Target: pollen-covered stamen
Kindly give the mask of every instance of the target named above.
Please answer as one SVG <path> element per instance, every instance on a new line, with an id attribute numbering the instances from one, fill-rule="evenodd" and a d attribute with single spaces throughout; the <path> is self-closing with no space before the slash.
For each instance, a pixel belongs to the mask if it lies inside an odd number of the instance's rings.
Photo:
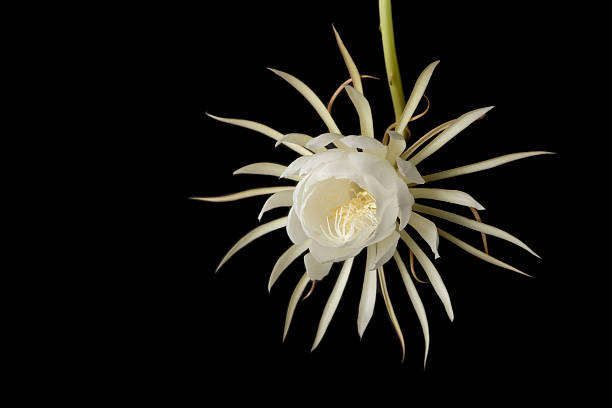
<path id="1" fill-rule="evenodd" d="M 369 228 L 373 229 L 377 226 L 375 197 L 367 191 L 363 190 L 358 192 L 354 189 L 350 189 L 354 197 L 347 201 L 342 205 L 331 210 L 331 215 L 327 216 L 324 223 L 320 227 L 323 234 L 326 238 L 332 241 L 336 241 L 347 242 L 351 240 L 361 231 L 365 228 Z"/>

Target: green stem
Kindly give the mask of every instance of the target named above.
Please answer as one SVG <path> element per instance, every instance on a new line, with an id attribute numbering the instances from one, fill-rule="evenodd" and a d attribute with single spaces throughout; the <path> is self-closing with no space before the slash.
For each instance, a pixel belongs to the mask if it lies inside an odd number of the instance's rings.
<path id="1" fill-rule="evenodd" d="M 399 69 L 395 47 L 391 7 L 391 0 L 379 0 L 380 28 L 382 37 L 384 57 L 388 81 L 394 108 L 396 122 L 399 122 L 402 113 L 405 105 L 405 99 Z"/>

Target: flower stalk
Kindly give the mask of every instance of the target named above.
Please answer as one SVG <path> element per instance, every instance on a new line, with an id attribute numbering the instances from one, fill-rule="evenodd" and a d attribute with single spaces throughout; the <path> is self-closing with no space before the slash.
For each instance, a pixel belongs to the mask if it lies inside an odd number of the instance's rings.
<path id="1" fill-rule="evenodd" d="M 405 100 L 400 73 L 395 46 L 391 6 L 391 0 L 379 0 L 380 29 L 382 36 L 383 50 L 386 69 L 387 77 L 392 99 L 395 116 L 395 121 L 399 123 L 405 104 Z"/>

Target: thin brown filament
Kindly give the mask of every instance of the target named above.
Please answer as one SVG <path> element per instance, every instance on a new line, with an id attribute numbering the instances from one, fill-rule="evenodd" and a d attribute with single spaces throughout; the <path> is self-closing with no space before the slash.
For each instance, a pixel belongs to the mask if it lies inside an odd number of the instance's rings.
<path id="1" fill-rule="evenodd" d="M 380 286 L 383 297 L 389 316 L 397 335 L 401 345 L 402 349 L 402 364 L 405 357 L 405 344 L 403 335 L 392 306 L 387 288 L 385 276 L 383 267 L 382 266 L 377 269 L 378 273 Z"/>
<path id="2" fill-rule="evenodd" d="M 411 122 L 420 118 L 424 116 L 429 110 L 431 105 L 430 102 L 429 98 L 425 95 L 423 95 L 427 101 L 427 105 L 424 111 L 419 114 L 412 117 L 409 121 L 410 122 Z M 389 139 L 388 133 L 397 126 L 397 122 L 395 122 L 392 124 L 386 129 L 384 134 L 382 143 L 387 146 Z M 405 130 L 407 132 L 406 141 L 410 140 L 411 136 L 411 132 L 409 128 L 407 126 Z"/>
<path id="3" fill-rule="evenodd" d="M 421 280 L 416 276 L 414 264 L 414 255 L 412 251 L 410 249 L 409 252 L 409 256 L 410 266 L 411 272 L 414 278 L 417 282 L 425 284 L 430 282 Z"/>
<path id="4" fill-rule="evenodd" d="M 487 241 L 486 234 L 483 232 L 481 232 L 482 239 L 484 248 L 486 254 L 489 254 L 488 246 Z M 482 221 L 476 208 L 470 207 L 470 209 L 472 212 L 476 220 L 477 221 L 482 223 Z"/>
<path id="5" fill-rule="evenodd" d="M 419 114 L 412 117 L 409 121 L 410 122 L 414 121 L 422 117 L 427 114 L 430 108 L 430 102 L 429 98 L 425 95 L 423 95 L 427 102 L 427 106 L 423 112 Z"/>
<path id="6" fill-rule="evenodd" d="M 316 282 L 316 280 L 311 280 L 311 286 L 309 291 L 302 299 L 302 301 L 307 299 L 313 292 Z"/>
<path id="7" fill-rule="evenodd" d="M 352 78 L 349 78 L 349 79 L 342 83 L 334 93 L 330 99 L 329 104 L 328 102 L 327 109 L 329 113 L 331 113 L 332 107 L 335 100 L 344 88 L 348 84 L 352 83 Z M 380 80 L 380 78 L 374 76 L 366 75 L 360 75 L 361 78 L 368 78 L 373 79 Z"/>

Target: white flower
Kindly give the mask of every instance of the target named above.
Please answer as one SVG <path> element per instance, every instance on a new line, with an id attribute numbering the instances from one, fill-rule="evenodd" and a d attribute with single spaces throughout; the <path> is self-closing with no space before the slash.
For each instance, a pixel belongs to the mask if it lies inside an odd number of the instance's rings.
<path id="1" fill-rule="evenodd" d="M 204 201 L 228 201 L 262 195 L 270 195 L 259 214 L 259 220 L 267 211 L 281 207 L 290 207 L 289 215 L 261 225 L 247 234 L 234 245 L 220 262 L 219 268 L 236 252 L 254 240 L 270 232 L 285 228 L 293 244 L 278 258 L 269 277 L 269 289 L 288 266 L 302 255 L 306 271 L 298 283 L 289 303 L 283 339 L 286 335 L 296 307 L 308 283 L 322 279 L 329 274 L 332 263 L 343 262 L 338 278 L 323 312 L 313 346 L 317 347 L 327 328 L 339 302 L 353 265 L 354 258 L 366 249 L 366 264 L 363 272 L 363 286 L 357 320 L 358 332 L 362 336 L 374 311 L 378 281 L 386 306 L 404 350 L 403 336 L 392 307 L 387 289 L 383 265 L 393 257 L 423 329 L 426 360 L 429 346 L 429 332 L 426 314 L 412 278 L 397 248 L 400 238 L 409 249 L 411 274 L 417 280 L 413 265 L 413 255 L 422 267 L 433 289 L 440 299 L 450 319 L 454 317 L 449 295 L 440 275 L 429 256 L 410 235 L 416 233 L 423 239 L 434 258 L 438 258 L 439 236 L 484 261 L 526 275 L 517 269 L 488 255 L 485 234 L 497 237 L 517 245 L 535 255 L 527 245 L 507 232 L 481 222 L 477 210 L 485 209 L 469 195 L 461 191 L 424 187 L 423 184 L 484 170 L 515 160 L 547 153 L 539 151 L 512 154 L 420 177 L 416 166 L 489 111 L 492 107 L 476 109 L 435 128 L 407 147 L 404 135 L 438 62 L 431 63 L 419 77 L 403 109 L 397 110 L 396 101 L 403 98 L 399 77 L 394 80 L 392 91 L 396 113 L 401 112 L 394 125 L 395 131 L 385 131 L 382 143 L 374 138 L 374 127 L 369 103 L 364 96 L 360 74 L 337 33 L 337 41 L 349 71 L 353 85 L 344 87 L 358 114 L 361 130 L 359 136 L 343 136 L 330 113 L 331 104 L 327 109 L 313 91 L 298 79 L 284 72 L 272 70 L 299 91 L 315 109 L 327 127 L 329 132 L 316 137 L 295 133 L 283 134 L 267 126 L 247 120 L 212 117 L 221 121 L 251 129 L 266 135 L 302 155 L 288 166 L 273 163 L 259 162 L 238 169 L 234 174 L 254 174 L 278 176 L 298 182 L 296 186 L 265 187 L 219 197 L 195 198 Z M 443 230 L 424 215 L 442 219 L 481 232 L 485 247 L 484 253 Z M 415 204 L 415 199 L 436 200 L 471 208 L 477 220 L 421 204 Z M 381 24 L 388 24 L 390 17 L 386 9 L 388 2 L 381 2 Z M 383 26 L 383 42 L 389 28 Z"/>
<path id="2" fill-rule="evenodd" d="M 346 149 L 334 149 L 297 159 L 285 170 L 282 176 L 301 176 L 293 194 L 293 205 L 290 210 L 287 228 L 288 234 L 294 244 L 299 245 L 309 240 L 308 247 L 313 258 L 312 262 L 322 263 L 342 261 L 355 256 L 368 246 L 388 240 L 385 253 L 379 253 L 368 269 L 374 269 L 390 259 L 400 238 L 396 222 L 399 216 L 399 228 L 403 229 L 409 220 L 414 200 L 405 182 L 399 176 L 394 168 L 383 156 Z M 387 148 L 376 140 L 363 136 L 352 136 L 352 146 L 367 150 L 368 144 L 372 150 L 385 154 Z M 311 270 L 307 270 L 312 279 L 321 279 L 322 275 L 314 278 Z M 317 138 L 308 143 L 314 146 Z"/>

